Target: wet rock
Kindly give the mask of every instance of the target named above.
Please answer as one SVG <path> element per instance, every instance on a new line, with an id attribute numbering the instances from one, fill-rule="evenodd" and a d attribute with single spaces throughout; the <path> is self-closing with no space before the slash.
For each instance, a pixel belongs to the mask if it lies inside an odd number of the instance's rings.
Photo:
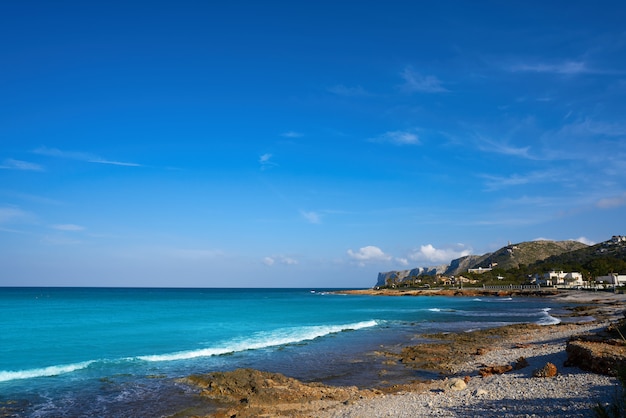
<path id="1" fill-rule="evenodd" d="M 313 402 L 323 400 L 337 401 L 339 403 L 349 402 L 353 399 L 373 396 L 373 392 L 368 390 L 360 390 L 356 387 L 334 387 L 318 383 L 302 383 L 296 379 L 290 378 L 278 373 L 272 373 L 249 369 L 238 369 L 231 372 L 217 372 L 204 375 L 193 375 L 184 380 L 202 389 L 201 394 L 226 406 L 225 416 L 233 416 L 233 410 L 237 417 L 250 417 L 263 415 L 266 410 L 296 411 L 294 415 L 304 410 Z"/>
<path id="2" fill-rule="evenodd" d="M 557 367 L 552 363 L 548 362 L 542 367 L 538 369 L 533 372 L 533 377 L 555 377 L 558 373 Z"/>

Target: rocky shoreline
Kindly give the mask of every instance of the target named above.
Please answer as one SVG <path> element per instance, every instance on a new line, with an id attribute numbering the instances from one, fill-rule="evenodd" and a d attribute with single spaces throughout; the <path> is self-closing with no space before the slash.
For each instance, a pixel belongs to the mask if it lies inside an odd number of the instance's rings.
<path id="1" fill-rule="evenodd" d="M 612 293 L 572 291 L 544 293 L 540 295 L 573 302 L 567 323 L 540 326 L 532 324 L 516 325 L 467 333 L 422 335 L 429 342 L 413 346 L 402 347 L 400 351 L 381 351 L 374 354 L 393 367 L 399 366 L 436 372 L 441 377 L 427 381 L 415 381 L 408 384 L 386 385 L 376 388 L 336 387 L 315 383 L 305 383 L 277 374 L 247 369 L 188 377 L 184 382 L 199 387 L 203 396 L 222 405 L 213 417 L 368 417 L 389 416 L 400 417 L 443 416 L 447 417 L 480 416 L 491 417 L 542 416 L 593 417 L 592 409 L 599 404 L 608 404 L 614 399 L 619 386 L 615 376 L 617 368 L 626 364 L 626 343 L 616 331 L 616 323 L 624 318 L 626 296 Z M 464 289 L 463 296 L 486 295 L 479 288 L 475 294 Z M 344 292 L 376 294 L 377 290 Z M 431 295 L 442 295 L 436 291 L 425 291 Z M 407 295 L 408 292 L 396 291 L 395 295 Z M 422 290 L 408 295 L 424 295 Z"/>

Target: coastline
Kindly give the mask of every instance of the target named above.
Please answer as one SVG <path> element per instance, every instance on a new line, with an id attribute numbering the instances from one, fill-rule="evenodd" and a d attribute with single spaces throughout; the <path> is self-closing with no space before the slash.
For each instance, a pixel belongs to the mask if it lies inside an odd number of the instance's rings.
<path id="1" fill-rule="evenodd" d="M 335 387 L 314 383 L 304 383 L 275 374 L 251 370 L 224 386 L 214 382 L 217 377 L 228 380 L 241 371 L 201 376 L 191 383 L 201 388 L 203 396 L 216 401 L 215 393 L 239 385 L 240 392 L 232 391 L 233 399 L 240 398 L 238 402 L 224 402 L 221 410 L 209 416 L 218 417 L 286 416 L 297 417 L 325 417 L 329 418 L 374 416 L 485 416 L 489 417 L 514 416 L 589 416 L 597 404 L 609 404 L 614 398 L 619 384 L 615 377 L 584 371 L 577 367 L 565 367 L 567 341 L 574 336 L 594 334 L 606 329 L 608 325 L 624 317 L 626 295 L 606 292 L 571 291 L 564 292 L 551 290 L 540 292 L 470 289 L 446 291 L 434 290 L 385 290 L 368 289 L 334 292 L 344 294 L 362 294 L 388 296 L 485 296 L 543 296 L 574 303 L 568 321 L 555 325 L 513 327 L 507 330 L 495 329 L 490 335 L 476 334 L 474 341 L 480 342 L 478 349 L 466 340 L 454 340 L 450 345 L 461 349 L 451 350 L 446 361 L 432 366 L 441 376 L 432 380 L 375 388 Z M 412 353 L 404 347 L 408 354 L 404 357 L 397 353 L 382 352 L 377 355 L 387 356 L 390 363 L 411 367 L 408 357 L 416 362 L 417 367 L 423 366 L 415 352 L 421 353 L 425 344 L 419 344 Z M 515 365 L 522 357 L 528 362 L 526 367 L 504 373 L 481 377 L 481 370 L 488 366 Z M 533 373 L 547 363 L 555 364 L 559 373 L 554 377 L 533 377 Z M 443 350 L 436 353 L 436 357 L 441 357 Z M 252 392 L 248 386 L 256 387 Z"/>
<path id="2" fill-rule="evenodd" d="M 556 289 L 509 289 L 505 287 L 500 289 L 464 288 L 466 289 L 413 289 L 409 288 L 401 289 L 376 288 L 366 289 L 356 289 L 336 291 L 332 293 L 338 294 L 353 295 L 388 296 L 473 296 L 512 296 L 516 295 L 521 296 L 538 296 L 543 297 L 559 295 L 561 292 Z"/>

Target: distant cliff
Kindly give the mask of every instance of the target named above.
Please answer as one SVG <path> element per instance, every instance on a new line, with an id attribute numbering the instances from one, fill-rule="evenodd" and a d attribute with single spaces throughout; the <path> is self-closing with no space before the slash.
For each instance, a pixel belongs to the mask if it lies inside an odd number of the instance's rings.
<path id="1" fill-rule="evenodd" d="M 516 268 L 523 264 L 529 265 L 547 258 L 588 247 L 584 244 L 576 241 L 556 241 L 540 240 L 507 245 L 492 253 L 488 253 L 481 256 L 477 255 L 471 255 L 452 260 L 449 265 L 443 265 L 432 267 L 420 267 L 408 270 L 403 270 L 384 272 L 379 273 L 376 286 L 383 286 L 389 284 L 395 284 L 414 279 L 421 275 L 439 275 L 452 276 L 466 273 L 468 269 L 483 268 L 494 266 L 504 269 Z"/>

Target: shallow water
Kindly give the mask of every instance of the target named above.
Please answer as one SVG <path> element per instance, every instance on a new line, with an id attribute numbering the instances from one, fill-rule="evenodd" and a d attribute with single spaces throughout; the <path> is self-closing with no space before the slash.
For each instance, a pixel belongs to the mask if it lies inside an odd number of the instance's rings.
<path id="1" fill-rule="evenodd" d="M 558 322 L 550 313 L 550 309 L 560 307 L 555 300 L 536 298 L 393 297 L 342 295 L 304 289 L 121 289 L 79 288 L 0 288 L 0 407 L 14 416 L 52 417 L 63 416 L 156 416 L 173 413 L 183 405 L 205 406 L 194 397 L 195 391 L 177 382 L 177 378 L 190 374 L 246 367 L 279 372 L 306 381 L 365 386 L 377 384 L 380 380 L 376 367 L 363 367 L 370 353 L 382 346 L 406 342 L 415 334 L 424 332 L 461 331 L 524 322 L 548 324 Z"/>

